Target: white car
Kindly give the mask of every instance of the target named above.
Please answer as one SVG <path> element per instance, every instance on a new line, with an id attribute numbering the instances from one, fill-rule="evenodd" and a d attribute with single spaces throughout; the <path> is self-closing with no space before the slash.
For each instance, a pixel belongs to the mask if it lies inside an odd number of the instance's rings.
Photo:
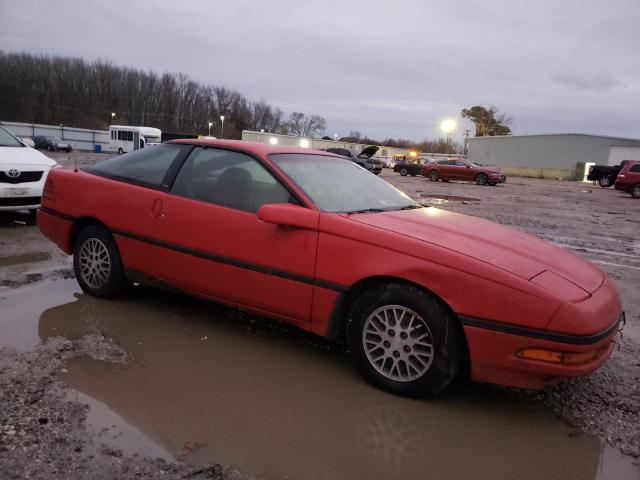
<path id="1" fill-rule="evenodd" d="M 33 213 L 40 206 L 43 189 L 49 170 L 60 166 L 53 160 L 36 150 L 28 146 L 6 130 L 0 126 L 0 210 L 28 210 Z"/>

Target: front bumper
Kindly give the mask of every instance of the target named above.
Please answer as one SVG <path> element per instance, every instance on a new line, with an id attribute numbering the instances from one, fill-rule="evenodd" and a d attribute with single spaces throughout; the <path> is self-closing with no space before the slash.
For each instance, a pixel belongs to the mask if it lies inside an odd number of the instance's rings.
<path id="1" fill-rule="evenodd" d="M 568 302 L 560 308 L 545 330 L 460 316 L 467 340 L 471 362 L 471 375 L 473 380 L 513 387 L 532 389 L 542 389 L 564 378 L 586 375 L 598 369 L 609 357 L 615 344 L 614 340 L 624 322 L 624 315 L 616 292 L 611 283 L 606 279 L 602 286 L 582 302 Z M 584 361 L 563 363 L 523 358 L 522 353 L 531 349 L 559 353 L 563 356 L 575 358 L 575 354 L 584 354 Z"/>
<path id="2" fill-rule="evenodd" d="M 43 186 L 44 182 L 40 181 L 36 183 L 14 184 L 0 184 L 0 210 L 8 211 L 35 209 L 40 206 Z"/>

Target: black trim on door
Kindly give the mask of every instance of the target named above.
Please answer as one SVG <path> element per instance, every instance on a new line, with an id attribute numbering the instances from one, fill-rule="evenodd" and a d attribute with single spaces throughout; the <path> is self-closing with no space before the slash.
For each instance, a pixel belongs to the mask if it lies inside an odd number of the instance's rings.
<path id="1" fill-rule="evenodd" d="M 183 246 L 155 239 L 130 232 L 116 229 L 110 229 L 113 234 L 143 242 L 155 246 L 175 251 L 200 258 L 253 271 L 294 281 L 312 285 L 342 293 L 347 292 L 347 287 L 324 280 L 316 279 L 312 277 L 244 261 Z"/>
<path id="2" fill-rule="evenodd" d="M 595 334 L 589 335 L 579 335 L 556 332 L 534 328 L 521 326 L 472 317 L 463 316 L 459 316 L 460 321 L 465 325 L 515 335 L 567 344 L 580 345 L 589 345 L 597 343 L 611 335 L 617 329 L 619 324 L 624 321 L 624 311 L 619 318 L 611 325 L 604 330 Z"/>

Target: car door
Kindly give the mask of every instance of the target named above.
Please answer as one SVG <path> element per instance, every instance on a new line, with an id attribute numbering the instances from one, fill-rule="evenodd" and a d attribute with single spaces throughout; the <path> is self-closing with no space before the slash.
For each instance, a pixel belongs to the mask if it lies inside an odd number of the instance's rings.
<path id="1" fill-rule="evenodd" d="M 454 161 L 448 160 L 445 160 L 438 162 L 439 168 L 438 167 L 440 177 L 449 180 L 456 179 L 456 174 L 457 172 L 454 165 Z"/>
<path id="2" fill-rule="evenodd" d="M 185 290 L 285 317 L 296 322 L 309 322 L 318 231 L 281 227 L 258 220 L 256 213 L 259 207 L 268 203 L 298 203 L 292 193 L 257 159 L 247 154 L 226 149 L 196 147 L 184 163 L 178 173 L 170 193 L 162 197 L 162 210 L 155 234 L 162 247 L 158 259 L 161 280 Z"/>
<path id="3" fill-rule="evenodd" d="M 458 168 L 459 176 L 458 178 L 461 180 L 466 180 L 470 181 L 474 179 L 475 172 L 470 163 L 460 160 L 456 160 L 455 163 Z"/>

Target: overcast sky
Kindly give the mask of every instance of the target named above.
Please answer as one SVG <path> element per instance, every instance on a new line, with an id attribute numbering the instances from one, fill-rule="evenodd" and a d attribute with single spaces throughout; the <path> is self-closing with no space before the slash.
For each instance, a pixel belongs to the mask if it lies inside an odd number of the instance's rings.
<path id="1" fill-rule="evenodd" d="M 136 1 L 0 0 L 0 49 L 109 60 L 117 64 L 158 71 L 183 72 L 202 82 L 237 89 L 250 99 L 264 99 L 288 112 L 318 113 L 328 120 L 327 134 L 347 135 L 353 129 L 373 137 L 435 138 L 442 135 L 438 124 L 447 117 L 459 120 L 458 134 L 471 126 L 459 116 L 460 109 L 474 105 L 494 105 L 513 117 L 513 133 L 581 132 L 640 138 L 640 0 L 507 0 L 459 1 L 397 0 L 389 1 L 353 0 L 204 1 L 192 0 Z"/>

